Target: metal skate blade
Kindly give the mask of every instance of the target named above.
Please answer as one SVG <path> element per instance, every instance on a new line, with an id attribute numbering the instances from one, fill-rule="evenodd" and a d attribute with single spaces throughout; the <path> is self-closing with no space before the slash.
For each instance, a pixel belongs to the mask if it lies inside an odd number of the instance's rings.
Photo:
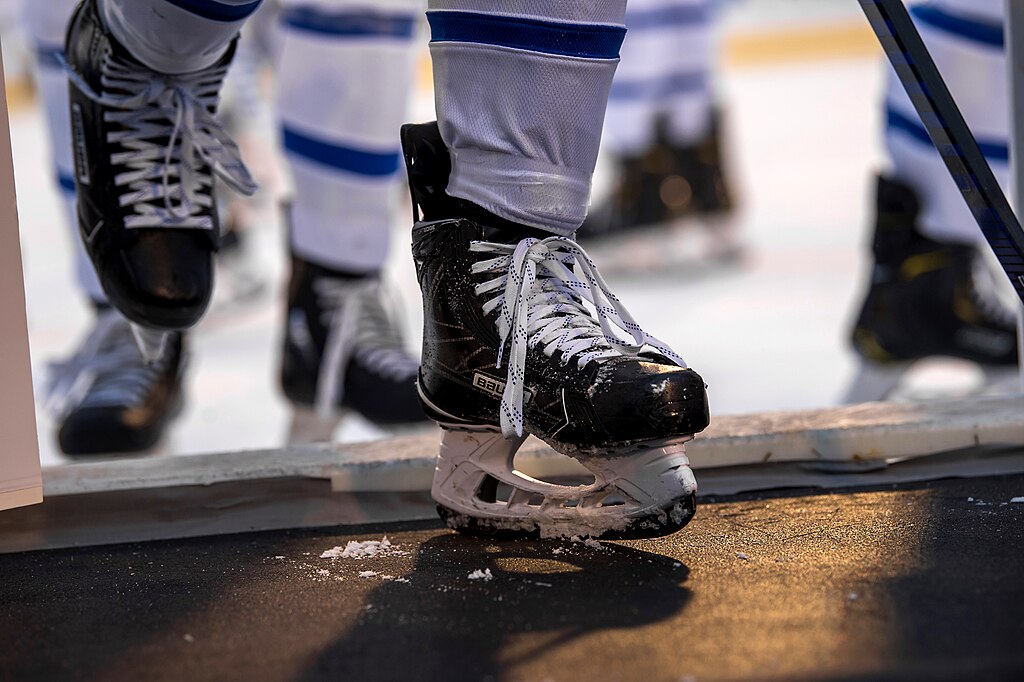
<path id="1" fill-rule="evenodd" d="M 131 322 L 131 329 L 137 345 L 143 358 L 147 363 L 152 364 L 159 361 L 163 356 L 166 350 L 168 339 L 171 332 L 163 330 L 158 330 L 141 326 Z"/>

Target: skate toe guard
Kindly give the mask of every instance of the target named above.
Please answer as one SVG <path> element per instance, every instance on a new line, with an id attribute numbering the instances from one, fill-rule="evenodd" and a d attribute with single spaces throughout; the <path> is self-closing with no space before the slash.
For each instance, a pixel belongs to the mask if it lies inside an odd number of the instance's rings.
<path id="1" fill-rule="evenodd" d="M 131 454 L 149 449 L 157 444 L 163 431 L 162 423 L 143 426 L 143 422 L 151 421 L 150 417 L 117 408 L 104 408 L 98 407 L 80 410 L 65 420 L 58 433 L 58 440 L 61 450 L 68 456 L 84 456 L 114 454 Z"/>
<path id="2" fill-rule="evenodd" d="M 130 320 L 146 327 L 165 329 L 183 329 L 195 325 L 206 311 L 211 298 L 214 279 L 213 253 L 206 236 L 166 230 L 141 232 L 137 241 L 120 252 L 119 257 L 110 261 L 111 267 L 103 268 L 102 281 L 110 302 Z"/>
<path id="3" fill-rule="evenodd" d="M 608 442 L 623 443 L 694 434 L 705 429 L 709 423 L 709 409 L 704 380 L 695 371 L 650 360 L 607 363 L 602 367 L 588 397 L 594 413 L 608 435 Z"/>

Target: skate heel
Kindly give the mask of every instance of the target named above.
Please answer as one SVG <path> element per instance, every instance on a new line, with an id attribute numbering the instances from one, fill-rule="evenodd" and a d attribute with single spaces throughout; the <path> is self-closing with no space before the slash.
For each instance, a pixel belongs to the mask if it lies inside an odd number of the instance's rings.
<path id="1" fill-rule="evenodd" d="M 852 404 L 885 400 L 892 394 L 899 385 L 903 377 L 913 364 L 909 362 L 878 364 L 862 361 L 855 376 L 842 399 L 843 404 Z"/>
<path id="2" fill-rule="evenodd" d="M 164 355 L 171 332 L 170 331 L 154 329 L 131 323 L 130 328 L 143 359 L 150 364 L 158 362 Z"/>

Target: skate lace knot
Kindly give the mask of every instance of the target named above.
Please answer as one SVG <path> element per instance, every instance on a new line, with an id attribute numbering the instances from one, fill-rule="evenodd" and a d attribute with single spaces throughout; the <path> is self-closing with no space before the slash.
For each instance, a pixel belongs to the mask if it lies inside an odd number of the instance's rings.
<path id="1" fill-rule="evenodd" d="M 128 324 L 119 314 L 111 310 L 101 313 L 89 335 L 73 355 L 64 360 L 49 363 L 47 369 L 48 379 L 44 402 L 45 409 L 57 420 L 61 420 L 78 407 L 132 407 L 142 403 L 159 377 L 166 369 L 167 355 L 151 364 L 146 363 L 140 354 Z"/>
<path id="2" fill-rule="evenodd" d="M 637 355 L 646 347 L 652 348 L 682 367 L 687 364 L 666 345 L 644 331 L 609 289 L 593 262 L 581 247 L 571 239 L 556 236 L 540 240 L 528 237 L 515 245 L 477 241 L 471 243 L 470 251 L 496 256 L 472 264 L 473 274 L 494 273 L 499 276 L 476 286 L 475 293 L 481 296 L 493 295 L 483 305 L 485 315 L 498 310 L 497 326 L 500 338 L 497 367 L 507 364 L 507 379 L 501 402 L 501 428 L 506 437 L 523 435 L 523 407 L 527 349 L 539 349 L 549 357 L 559 350 L 561 363 L 567 364 L 574 359 L 580 369 L 593 362 L 624 355 Z M 623 340 L 618 330 L 625 333 L 629 340 Z M 505 358 L 507 344 L 509 358 Z"/>
<path id="3" fill-rule="evenodd" d="M 317 383 L 316 410 L 324 418 L 331 416 L 342 399 L 347 368 L 353 360 L 380 377 L 393 380 L 414 379 L 420 364 L 405 351 L 402 339 L 384 303 L 384 291 L 380 281 L 374 278 L 352 281 L 323 277 L 313 283 L 314 290 L 323 311 L 321 321 L 328 330 Z"/>
<path id="4" fill-rule="evenodd" d="M 96 103 L 111 110 L 104 112 L 104 121 L 116 125 L 107 135 L 107 142 L 118 145 L 121 150 L 111 154 L 110 163 L 130 169 L 116 175 L 113 182 L 121 190 L 120 207 L 131 206 L 135 212 L 126 217 L 125 228 L 146 228 L 161 227 L 214 229 L 209 213 L 213 199 L 200 191 L 213 187 L 211 173 L 199 169 L 203 162 L 231 188 L 245 195 L 252 195 L 258 187 L 241 159 L 237 146 L 211 113 L 218 104 L 220 86 L 227 72 L 227 66 L 215 66 L 196 72 L 178 75 L 158 74 L 108 53 L 102 63 L 102 94 L 94 91 L 81 75 L 64 63 L 69 78 L 79 90 Z"/>

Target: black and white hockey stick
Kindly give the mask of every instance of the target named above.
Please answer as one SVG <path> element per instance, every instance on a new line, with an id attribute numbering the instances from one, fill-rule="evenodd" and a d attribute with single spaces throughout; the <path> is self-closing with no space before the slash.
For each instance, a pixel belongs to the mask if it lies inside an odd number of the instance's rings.
<path id="1" fill-rule="evenodd" d="M 916 109 L 933 143 L 939 152 L 985 237 L 1020 298 L 1024 302 L 1024 232 L 929 53 L 901 0 L 858 0 L 893 67 Z"/>

